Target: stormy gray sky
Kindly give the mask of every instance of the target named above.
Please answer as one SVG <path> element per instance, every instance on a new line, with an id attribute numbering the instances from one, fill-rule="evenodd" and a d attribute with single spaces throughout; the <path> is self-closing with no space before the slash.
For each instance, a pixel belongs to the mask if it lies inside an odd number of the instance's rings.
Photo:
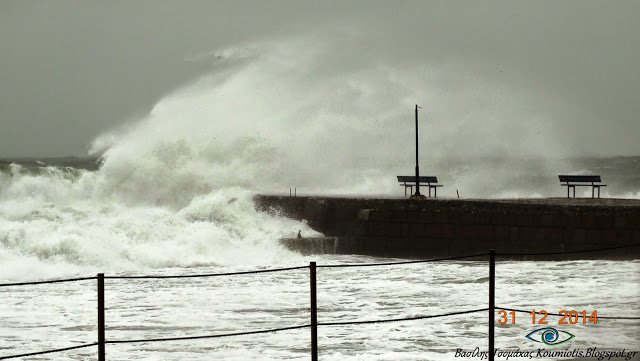
<path id="1" fill-rule="evenodd" d="M 537 103 L 556 114 L 557 130 L 565 134 L 577 154 L 602 155 L 640 155 L 640 101 L 640 42 L 639 1 L 463 1 L 157 1 L 36 1 L 2 0 L 0 4 L 0 157 L 83 155 L 97 136 L 129 120 L 146 114 L 161 97 L 211 70 L 211 63 L 185 60 L 202 54 L 238 44 L 268 39 L 272 41 L 297 34 L 332 34 L 336 28 L 345 28 L 362 35 L 359 41 L 366 54 L 398 68 L 422 63 L 459 64 L 473 74 L 518 87 L 535 89 L 541 98 Z M 358 63 L 357 54 L 349 61 Z"/>

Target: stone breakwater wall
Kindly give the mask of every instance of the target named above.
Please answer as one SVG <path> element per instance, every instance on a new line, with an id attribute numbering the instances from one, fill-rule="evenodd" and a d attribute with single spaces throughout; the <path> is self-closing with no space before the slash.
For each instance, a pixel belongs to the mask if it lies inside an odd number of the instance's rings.
<path id="1" fill-rule="evenodd" d="M 356 254 L 391 257 L 429 258 L 434 257 L 451 257 L 469 254 L 484 253 L 493 247 L 499 253 L 535 253 L 576 251 L 621 246 L 640 243 L 640 200 L 604 199 L 562 199 L 472 200 L 446 199 L 431 199 L 420 201 L 412 201 L 405 199 L 384 199 L 271 196 L 259 195 L 254 198 L 257 209 L 299 220 L 306 220 L 311 227 L 327 236 L 340 239 L 335 248 L 337 254 Z M 603 252 L 529 257 L 513 256 L 509 258 L 523 259 L 640 259 L 640 246 Z"/>

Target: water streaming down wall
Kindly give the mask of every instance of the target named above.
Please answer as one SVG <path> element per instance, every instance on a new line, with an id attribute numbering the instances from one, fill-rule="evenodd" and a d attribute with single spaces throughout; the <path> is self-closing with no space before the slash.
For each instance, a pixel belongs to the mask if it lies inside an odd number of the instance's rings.
<path id="1" fill-rule="evenodd" d="M 570 199 L 504 200 L 459 200 L 433 199 L 425 201 L 411 201 L 403 199 L 385 199 L 306 197 L 258 196 L 254 198 L 258 209 L 306 221 L 313 229 L 340 240 L 335 252 L 343 254 L 363 254 L 367 255 L 428 258 L 433 257 L 447 257 L 486 252 L 493 247 L 499 253 L 540 253 L 577 251 L 622 246 L 640 242 L 640 201 L 616 199 Z M 633 259 L 640 258 L 640 247 L 625 249 L 616 249 L 603 252 L 572 255 L 548 255 L 545 259 L 590 258 Z"/>
<path id="2" fill-rule="evenodd" d="M 305 255 L 318 254 L 337 254 L 339 247 L 339 241 L 338 237 L 300 237 L 298 238 L 284 238 L 280 240 L 280 243 L 288 249 Z"/>

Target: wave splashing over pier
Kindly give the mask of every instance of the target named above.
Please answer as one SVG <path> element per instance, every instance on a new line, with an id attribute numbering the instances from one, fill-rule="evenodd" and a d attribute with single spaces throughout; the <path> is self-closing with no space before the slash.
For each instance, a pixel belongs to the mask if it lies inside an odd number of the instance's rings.
<path id="1" fill-rule="evenodd" d="M 439 194 L 453 197 L 457 188 L 463 197 L 519 197 L 560 195 L 562 190 L 556 180 L 556 174 L 605 170 L 598 161 L 549 160 L 551 155 L 570 156 L 551 121 L 554 114 L 531 110 L 537 96 L 530 90 L 512 88 L 472 76 L 456 64 L 408 64 L 402 68 L 388 66 L 383 57 L 367 56 L 367 50 L 358 45 L 357 34 L 333 43 L 314 38 L 259 43 L 216 51 L 192 61 L 211 61 L 212 72 L 159 101 L 148 115 L 95 139 L 91 152 L 100 158 L 100 169 L 92 171 L 42 165 L 37 172 L 0 164 L 0 272 L 5 279 L 42 277 L 79 272 L 225 264 L 261 264 L 295 260 L 297 256 L 279 247 L 278 238 L 295 236 L 299 229 L 306 236 L 318 235 L 303 223 L 255 212 L 251 198 L 256 192 L 287 194 L 290 188 L 297 188 L 299 194 L 401 196 L 395 176 L 413 172 L 413 111 L 415 103 L 421 104 L 421 171 L 436 176 L 445 186 Z M 636 197 L 640 163 L 634 158 L 620 158 L 604 181 L 611 185 L 602 194 Z"/>
<path id="2" fill-rule="evenodd" d="M 456 197 L 456 188 L 464 198 L 544 197 L 561 195 L 556 175 L 598 172 L 609 186 L 607 196 L 633 196 L 640 185 L 638 157 L 607 159 L 579 158 L 572 146 L 579 138 L 574 129 L 563 129 L 564 109 L 546 108 L 544 90 L 520 88 L 470 70 L 460 63 L 410 62 L 399 67 L 364 46 L 359 35 L 351 33 L 330 41 L 320 36 L 273 42 L 264 42 L 213 52 L 197 59 L 212 62 L 213 72 L 159 101 L 148 116 L 120 130 L 102 136 L 94 142 L 94 152 L 105 151 L 103 171 L 107 174 L 105 187 L 154 203 L 184 204 L 195 195 L 230 185 L 265 193 L 285 193 L 295 186 L 305 194 L 340 195 L 399 195 L 395 175 L 413 175 L 415 160 L 414 106 L 420 103 L 420 173 L 437 176 L 444 185 L 442 196 Z M 122 177 L 136 181 L 123 184 Z"/>

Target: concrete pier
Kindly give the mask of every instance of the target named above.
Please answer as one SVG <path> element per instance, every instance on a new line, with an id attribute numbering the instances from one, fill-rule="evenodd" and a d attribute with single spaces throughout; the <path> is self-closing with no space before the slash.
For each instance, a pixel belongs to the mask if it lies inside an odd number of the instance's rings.
<path id="1" fill-rule="evenodd" d="M 255 197 L 256 207 L 260 210 L 299 220 L 306 220 L 311 227 L 329 237 L 336 237 L 335 253 L 418 258 L 449 257 L 486 252 L 493 247 L 499 253 L 536 253 L 576 251 L 621 246 L 640 243 L 640 200 L 614 199 L 571 199 L 563 198 L 496 200 L 468 199 L 431 199 L 425 200 L 316 197 L 296 197 L 259 195 Z M 584 253 L 558 256 L 510 257 L 516 259 L 640 259 L 640 246 L 595 253 Z"/>

